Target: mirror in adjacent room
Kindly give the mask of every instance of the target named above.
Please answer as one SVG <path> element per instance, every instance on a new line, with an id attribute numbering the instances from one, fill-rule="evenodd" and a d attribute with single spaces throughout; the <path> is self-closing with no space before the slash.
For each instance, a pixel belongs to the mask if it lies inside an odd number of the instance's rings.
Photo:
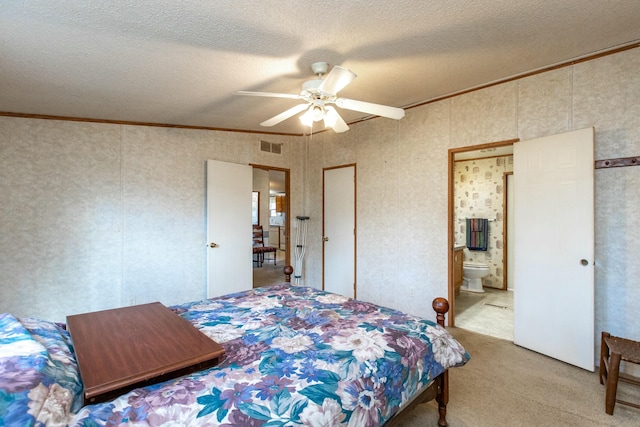
<path id="1" fill-rule="evenodd" d="M 260 192 L 258 191 L 253 191 L 252 194 L 252 225 L 260 225 L 259 207 L 260 203 Z"/>

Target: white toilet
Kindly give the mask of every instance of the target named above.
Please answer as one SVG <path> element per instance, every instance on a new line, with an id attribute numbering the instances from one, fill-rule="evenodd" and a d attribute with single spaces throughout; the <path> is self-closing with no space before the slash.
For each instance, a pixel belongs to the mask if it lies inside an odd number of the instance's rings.
<path id="1" fill-rule="evenodd" d="M 463 284 L 461 288 L 463 290 L 480 293 L 485 292 L 482 283 L 482 278 L 486 277 L 491 272 L 488 264 L 472 262 L 463 262 Z"/>

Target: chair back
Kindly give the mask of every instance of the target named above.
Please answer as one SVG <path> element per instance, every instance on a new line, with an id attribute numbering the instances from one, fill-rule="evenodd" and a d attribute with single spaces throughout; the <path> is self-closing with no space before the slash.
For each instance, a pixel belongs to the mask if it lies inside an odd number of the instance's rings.
<path id="1" fill-rule="evenodd" d="M 254 225 L 253 228 L 253 247 L 255 248 L 260 247 L 264 247 L 264 239 L 263 230 L 262 226 L 258 225 Z"/>

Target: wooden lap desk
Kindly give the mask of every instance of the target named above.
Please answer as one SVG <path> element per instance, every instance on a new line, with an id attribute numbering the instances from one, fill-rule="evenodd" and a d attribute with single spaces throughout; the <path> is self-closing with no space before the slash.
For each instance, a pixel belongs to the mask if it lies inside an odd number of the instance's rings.
<path id="1" fill-rule="evenodd" d="M 224 349 L 170 309 L 158 302 L 147 304 L 76 315 L 67 316 L 67 325 L 73 341 L 80 373 L 84 386 L 84 404 L 108 400 L 140 386 L 165 380 L 216 365 L 224 353 Z"/>

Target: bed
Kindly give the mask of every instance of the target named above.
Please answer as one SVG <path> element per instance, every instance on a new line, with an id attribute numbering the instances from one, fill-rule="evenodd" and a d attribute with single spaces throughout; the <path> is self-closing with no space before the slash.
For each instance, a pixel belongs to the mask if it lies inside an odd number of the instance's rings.
<path id="1" fill-rule="evenodd" d="M 469 360 L 468 352 L 442 327 L 448 306 L 446 299 L 438 298 L 433 303 L 440 324 L 394 310 L 312 288 L 283 283 L 210 299 L 182 304 L 169 308 L 224 348 L 226 354 L 216 366 L 164 381 L 139 387 L 105 402 L 84 405 L 82 383 L 70 334 L 65 325 L 32 318 L 17 318 L 8 313 L 0 314 L 0 418 L 5 425 L 88 426 L 148 425 L 229 426 L 390 426 L 398 423 L 400 413 L 427 400 L 438 399 L 440 425 L 446 425 L 446 406 L 448 399 L 447 369 L 463 365 Z"/>

